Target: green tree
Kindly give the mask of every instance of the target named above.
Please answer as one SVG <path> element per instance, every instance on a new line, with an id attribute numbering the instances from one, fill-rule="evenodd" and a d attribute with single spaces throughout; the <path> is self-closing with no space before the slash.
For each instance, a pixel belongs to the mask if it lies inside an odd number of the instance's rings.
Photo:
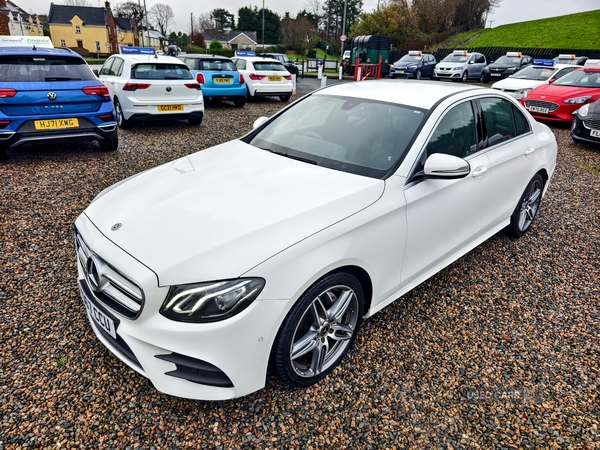
<path id="1" fill-rule="evenodd" d="M 220 42 L 216 40 L 212 40 L 209 45 L 209 49 L 212 50 L 220 50 L 224 47 L 223 46 Z"/>
<path id="2" fill-rule="evenodd" d="M 243 7 L 238 10 L 238 22 L 237 29 L 243 31 L 255 31 L 257 34 L 259 44 L 263 42 L 262 28 L 263 14 L 263 9 L 259 9 L 255 6 L 254 8 L 248 7 Z M 280 43 L 281 29 L 281 20 L 278 14 L 275 13 L 268 9 L 264 9 L 264 44 L 276 44 Z"/>
<path id="3" fill-rule="evenodd" d="M 217 24 L 215 28 L 219 29 L 229 28 L 234 29 L 235 27 L 235 16 L 231 13 L 225 9 L 221 8 L 218 8 L 211 11 L 210 15 L 212 20 Z"/>
<path id="4" fill-rule="evenodd" d="M 142 26 L 142 22 L 145 18 L 145 13 L 143 8 L 137 2 L 127 1 L 116 5 L 115 10 L 116 14 L 113 15 L 118 16 L 116 15 L 120 14 L 124 17 L 132 18 L 137 21 L 138 26 Z"/>

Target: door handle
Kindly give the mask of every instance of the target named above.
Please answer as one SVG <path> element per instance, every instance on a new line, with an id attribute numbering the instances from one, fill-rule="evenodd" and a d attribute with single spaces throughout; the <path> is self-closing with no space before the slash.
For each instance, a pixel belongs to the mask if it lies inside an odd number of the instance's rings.
<path id="1" fill-rule="evenodd" d="M 480 166 L 476 168 L 475 168 L 472 174 L 473 177 L 478 178 L 476 177 L 480 177 L 483 175 L 487 172 L 488 168 L 484 166 Z"/>
<path id="2" fill-rule="evenodd" d="M 530 147 L 526 149 L 524 153 L 525 156 L 529 156 L 533 154 L 536 150 L 535 148 L 531 147 Z"/>

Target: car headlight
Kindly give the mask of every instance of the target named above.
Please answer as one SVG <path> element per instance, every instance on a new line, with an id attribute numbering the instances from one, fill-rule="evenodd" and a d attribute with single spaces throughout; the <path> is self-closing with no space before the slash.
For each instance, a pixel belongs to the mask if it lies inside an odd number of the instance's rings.
<path id="1" fill-rule="evenodd" d="M 564 100 L 563 102 L 567 104 L 584 104 L 588 102 L 591 98 L 591 96 L 583 96 L 581 97 L 577 97 Z"/>
<path id="2" fill-rule="evenodd" d="M 585 105 L 578 109 L 577 112 L 580 117 L 586 117 L 588 114 L 589 108 L 589 104 L 585 104 Z"/>
<path id="3" fill-rule="evenodd" d="M 412 65 L 407 68 L 409 69 L 415 69 L 418 67 L 416 65 Z"/>
<path id="4" fill-rule="evenodd" d="M 532 89 L 533 88 L 523 88 L 525 89 L 521 89 L 515 90 L 515 94 L 519 95 L 523 95 L 526 96 L 528 91 Z"/>
<path id="5" fill-rule="evenodd" d="M 508 71 L 515 71 L 516 69 L 516 67 L 509 67 L 504 70 Z"/>
<path id="6" fill-rule="evenodd" d="M 459 71 L 462 70 L 462 67 L 455 67 L 451 70 L 455 71 Z"/>
<path id="7" fill-rule="evenodd" d="M 168 294 L 160 309 L 160 313 L 164 316 L 175 321 L 200 323 L 220 321 L 236 315 L 250 305 L 259 295 L 265 284 L 265 280 L 258 278 L 243 278 L 239 279 L 171 286 Z"/>

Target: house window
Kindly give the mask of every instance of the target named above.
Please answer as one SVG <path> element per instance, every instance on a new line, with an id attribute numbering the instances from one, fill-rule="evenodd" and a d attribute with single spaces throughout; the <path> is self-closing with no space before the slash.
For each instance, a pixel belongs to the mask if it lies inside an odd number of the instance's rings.
<path id="1" fill-rule="evenodd" d="M 60 40 L 60 46 L 62 47 L 66 47 L 66 41 L 64 40 Z"/>
<path id="2" fill-rule="evenodd" d="M 95 43 L 96 47 L 96 52 L 100 52 L 101 51 L 101 47 L 100 42 L 96 41 Z"/>
<path id="3" fill-rule="evenodd" d="M 75 26 L 75 33 L 77 34 L 81 34 L 81 30 L 80 26 Z"/>

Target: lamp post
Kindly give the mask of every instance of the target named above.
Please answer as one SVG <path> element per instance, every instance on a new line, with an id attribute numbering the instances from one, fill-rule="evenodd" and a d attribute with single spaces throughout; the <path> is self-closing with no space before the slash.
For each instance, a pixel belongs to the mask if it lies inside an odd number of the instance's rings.
<path id="1" fill-rule="evenodd" d="M 346 18 L 347 6 L 347 0 L 344 0 L 344 9 L 343 18 L 342 31 L 342 35 L 345 35 Z M 345 41 L 342 41 L 341 47 L 340 62 L 341 64 L 343 56 L 344 52 L 344 47 Z"/>

